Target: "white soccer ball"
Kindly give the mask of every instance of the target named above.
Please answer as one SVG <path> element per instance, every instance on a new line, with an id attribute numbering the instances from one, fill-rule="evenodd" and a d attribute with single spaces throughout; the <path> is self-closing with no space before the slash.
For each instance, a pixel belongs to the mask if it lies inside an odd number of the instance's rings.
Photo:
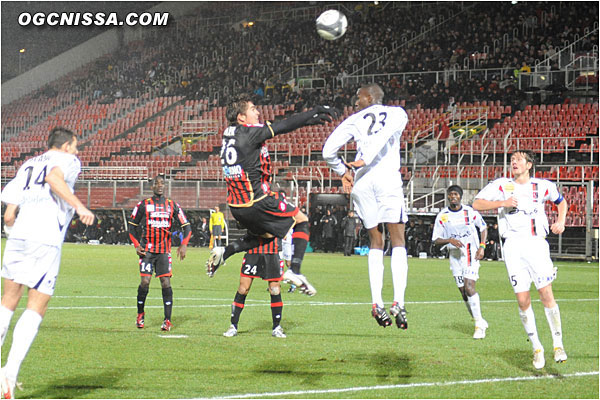
<path id="1" fill-rule="evenodd" d="M 323 38 L 327 40 L 337 40 L 345 34 L 348 24 L 346 16 L 342 13 L 336 10 L 331 9 L 324 12 L 317 18 L 316 23 L 317 33 Z"/>

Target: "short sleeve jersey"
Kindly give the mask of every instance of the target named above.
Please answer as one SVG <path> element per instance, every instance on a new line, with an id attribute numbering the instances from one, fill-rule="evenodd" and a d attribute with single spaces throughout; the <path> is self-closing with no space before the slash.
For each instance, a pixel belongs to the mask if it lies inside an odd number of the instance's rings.
<path id="1" fill-rule="evenodd" d="M 544 203 L 550 200 L 557 204 L 564 200 L 554 183 L 544 179 L 532 178 L 528 183 L 520 184 L 509 178 L 499 178 L 490 183 L 477 194 L 476 198 L 492 201 L 502 201 L 514 196 L 519 204 L 516 208 L 506 208 L 502 207 L 498 208 L 499 222 L 499 232 L 502 238 L 535 236 L 546 237 L 549 232 L 549 224 L 544 208 Z"/>
<path id="2" fill-rule="evenodd" d="M 142 230 L 141 236 L 139 244 L 147 251 L 154 253 L 170 253 L 171 249 L 172 237 L 171 233 L 172 229 L 172 223 L 176 218 L 182 228 L 189 224 L 188 219 L 178 203 L 163 196 L 156 196 L 140 201 L 133 210 L 129 222 L 129 224 L 137 228 L 141 226 Z"/>
<path id="3" fill-rule="evenodd" d="M 224 215 L 223 213 L 219 211 L 220 212 L 213 212 L 210 217 L 210 219 L 209 226 L 211 230 L 215 226 L 221 226 L 223 229 L 225 226 L 225 220 Z"/>
<path id="4" fill-rule="evenodd" d="M 488 228 L 480 213 L 475 210 L 471 207 L 463 204 L 460 210 L 454 211 L 446 207 L 437 215 L 434 226 L 432 237 L 432 241 L 438 239 L 448 239 L 453 238 L 458 240 L 465 246 L 470 245 L 476 248 L 479 246 L 479 238 L 477 228 L 482 231 Z M 454 247 L 450 243 L 449 246 Z"/>
<path id="5" fill-rule="evenodd" d="M 352 115 L 342 122 L 330 135 L 323 148 L 323 156 L 333 170 L 340 175 L 344 174 L 346 169 L 337 154 L 338 150 L 349 141 L 354 140 L 357 146 L 356 160 L 362 159 L 366 165 L 358 170 L 355 179 L 358 179 L 372 171 L 377 174 L 388 174 L 392 172 L 399 172 L 401 164 L 400 153 L 400 138 L 408 122 L 408 116 L 403 107 L 374 104 Z"/>
<path id="6" fill-rule="evenodd" d="M 255 124 L 257 125 L 236 125 L 226 128 L 223 134 L 223 139 L 220 157 L 228 193 L 227 202 L 232 207 L 247 207 L 252 205 L 255 201 L 259 200 L 269 193 L 272 177 L 272 166 L 270 156 L 265 141 L 273 137 L 274 133 L 269 125 Z"/>
<path id="7" fill-rule="evenodd" d="M 27 160 L 19 169 L 14 179 L 9 182 L 2 192 L 2 202 L 19 205 L 19 212 L 10 235 L 10 239 L 21 239 L 45 244 L 53 246 L 61 246 L 74 212 L 71 206 L 51 191 L 49 184 L 45 182 L 45 178 L 55 168 L 60 168 L 63 174 L 65 182 L 74 194 L 74 186 L 81 170 L 80 160 L 74 155 L 54 150 L 50 150 L 43 154 Z"/>

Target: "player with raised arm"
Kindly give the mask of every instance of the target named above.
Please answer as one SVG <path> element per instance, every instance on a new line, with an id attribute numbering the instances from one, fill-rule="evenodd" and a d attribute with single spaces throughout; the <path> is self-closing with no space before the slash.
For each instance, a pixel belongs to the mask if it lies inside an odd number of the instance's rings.
<path id="1" fill-rule="evenodd" d="M 553 182 L 529 176 L 536 160 L 533 152 L 526 150 L 518 150 L 511 155 L 510 164 L 513 178 L 498 178 L 482 189 L 473 202 L 473 208 L 480 211 L 498 209 L 499 221 L 499 231 L 504 243 L 503 247 L 505 263 L 509 279 L 517 299 L 521 321 L 533 348 L 533 364 L 536 369 L 545 367 L 544 349 L 539 339 L 531 302 L 530 287 L 533 282 L 538 292 L 552 333 L 554 349 L 554 360 L 558 363 L 565 362 L 567 357 L 563 344 L 560 312 L 552 291 L 552 283 L 555 278 L 554 270 L 546 237 L 550 231 L 558 235 L 564 231 L 567 209 L 567 203 Z M 544 207 L 546 201 L 553 201 L 558 207 L 558 219 L 549 227 Z"/>
<path id="2" fill-rule="evenodd" d="M 3 399 L 14 398 L 14 390 L 20 367 L 36 336 L 54 290 L 60 266 L 62 244 L 74 212 L 78 214 L 82 224 L 91 225 L 94 220 L 94 214 L 84 206 L 74 194 L 74 187 L 81 169 L 81 164 L 77 156 L 77 137 L 72 131 L 58 127 L 49 132 L 48 151 L 39 156 L 31 158 L 20 167 L 14 179 L 9 182 L 2 192 L 2 200 L 7 206 L 4 216 L 7 239 L 4 252 L 2 274 L 4 283 L 0 309 L 0 330 L 2 346 L 14 312 L 22 296 L 24 287 L 28 287 L 27 303 L 26 308 L 14 327 L 12 344 L 5 365 L 2 369 L 0 383 Z"/>
<path id="3" fill-rule="evenodd" d="M 270 123 L 260 124 L 259 119 L 260 113 L 249 97 L 244 96 L 232 103 L 227 109 L 227 118 L 232 125 L 224 130 L 221 152 L 221 160 L 228 193 L 227 201 L 233 216 L 242 225 L 248 229 L 248 234 L 240 239 L 229 244 L 226 248 L 214 247 L 207 263 L 207 272 L 209 276 L 233 254 L 251 249 L 259 245 L 259 238 L 283 238 L 293 226 L 294 230 L 292 241 L 294 250 L 291 262 L 291 268 L 285 272 L 284 279 L 300 287 L 304 285 L 306 294 L 313 295 L 317 292 L 300 271 L 309 238 L 308 217 L 276 192 L 271 190 L 272 168 L 270 156 L 265 142 L 277 135 L 284 134 L 307 125 L 329 122 L 338 115 L 337 110 L 324 106 L 319 106 L 307 112 L 298 113 L 286 119 Z"/>
<path id="4" fill-rule="evenodd" d="M 479 295 L 474 287 L 479 277 L 480 260 L 484 257 L 485 244 L 487 236 L 487 226 L 481 215 L 470 206 L 462 204 L 463 189 L 457 185 L 451 185 L 447 190 L 447 195 L 449 206 L 441 210 L 436 217 L 431 240 L 437 245 L 448 247 L 450 262 L 450 267 L 457 286 L 468 309 L 475 323 L 474 339 L 484 339 L 488 324 L 482 316 Z M 481 240 L 477 232 L 478 228 L 481 234 Z"/>
<path id="5" fill-rule="evenodd" d="M 389 312 L 395 317 L 397 326 L 402 329 L 408 329 L 404 299 L 407 280 L 408 267 L 404 233 L 407 220 L 400 167 L 400 138 L 409 118 L 402 107 L 382 105 L 384 93 L 378 84 L 363 85 L 357 92 L 358 98 L 356 102 L 357 112 L 346 119 L 331 133 L 323 148 L 323 157 L 334 171 L 341 175 L 344 190 L 352 196 L 354 207 L 368 232 L 370 240 L 368 260 L 369 274 L 372 297 L 372 315 L 382 327 L 390 326 L 392 322 L 384 307 L 382 295 L 384 271 L 383 257 L 384 239 L 378 225 L 385 222 L 390 235 L 392 248 L 391 265 L 394 290 L 394 300 Z M 355 161 L 345 164 L 337 155 L 338 150 L 352 139 L 356 142 L 357 150 Z M 355 177 L 351 174 L 353 169 L 357 169 Z"/>
<path id="6" fill-rule="evenodd" d="M 177 221 L 184 231 L 181 244 L 176 251 L 180 260 L 184 260 L 187 250 L 187 245 L 191 237 L 191 226 L 179 204 L 163 195 L 165 181 L 163 175 L 157 175 L 152 182 L 153 197 L 141 201 L 136 205 L 128 222 L 130 229 L 130 238 L 135 247 L 139 260 L 139 266 L 141 281 L 138 288 L 137 301 L 138 312 L 136 322 L 137 328 L 143 328 L 145 324 L 145 303 L 153 273 L 160 279 L 162 291 L 164 314 L 164 320 L 160 330 L 170 331 L 172 327 L 171 319 L 173 300 L 173 293 L 170 281 L 172 274 L 171 241 L 172 237 L 171 230 L 173 222 Z"/>

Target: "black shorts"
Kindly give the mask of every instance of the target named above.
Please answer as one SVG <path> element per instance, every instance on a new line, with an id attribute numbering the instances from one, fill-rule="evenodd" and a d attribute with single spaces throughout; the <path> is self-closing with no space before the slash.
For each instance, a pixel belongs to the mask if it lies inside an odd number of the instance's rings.
<path id="1" fill-rule="evenodd" d="M 153 273 L 158 277 L 172 277 L 172 259 L 170 253 L 155 253 L 147 252 L 145 256 L 140 258 L 139 262 L 140 272 L 140 276 L 149 276 L 151 277 Z"/>
<path id="2" fill-rule="evenodd" d="M 261 236 L 267 233 L 283 239 L 295 223 L 295 217 L 299 211 L 295 206 L 277 193 L 272 192 L 261 200 L 248 207 L 230 207 L 231 212 L 235 219 L 253 234 Z"/>
<path id="3" fill-rule="evenodd" d="M 284 262 L 280 258 L 278 254 L 246 254 L 242 262 L 240 276 L 252 278 L 261 278 L 266 281 L 281 281 L 282 279 Z"/>

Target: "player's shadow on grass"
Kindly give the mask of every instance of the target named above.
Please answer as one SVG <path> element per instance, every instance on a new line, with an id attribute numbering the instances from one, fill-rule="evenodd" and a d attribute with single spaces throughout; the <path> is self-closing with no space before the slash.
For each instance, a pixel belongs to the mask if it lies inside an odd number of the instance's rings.
<path id="1" fill-rule="evenodd" d="M 83 398 L 96 391 L 108 388 L 113 388 L 120 378 L 120 373 L 116 371 L 106 371 L 97 375 L 78 375 L 56 381 L 30 394 L 28 398 L 49 398 L 68 399 Z M 91 396 L 94 397 L 104 397 L 102 396 Z"/>
<path id="2" fill-rule="evenodd" d="M 293 377 L 295 382 L 298 382 L 304 385 L 314 385 L 321 381 L 325 373 L 323 372 L 318 372 L 310 371 L 308 368 L 304 369 L 292 361 L 285 361 L 278 359 L 268 363 L 263 364 L 263 366 L 258 368 L 253 371 L 255 374 L 262 375 L 266 374 L 275 376 L 280 375 Z"/>
<path id="3" fill-rule="evenodd" d="M 371 355 L 369 363 L 376 372 L 377 379 L 381 381 L 388 381 L 392 380 L 401 383 L 408 382 L 408 380 L 412 375 L 412 369 L 410 365 L 410 359 L 407 354 L 397 353 L 383 352 L 381 353 Z"/>
<path id="4" fill-rule="evenodd" d="M 454 323 L 445 324 L 443 327 L 447 329 L 453 330 L 457 332 L 465 335 L 469 338 L 473 333 L 474 327 L 472 323 L 460 322 L 452 322 Z"/>
<path id="5" fill-rule="evenodd" d="M 535 370 L 532 364 L 533 356 L 533 352 L 520 349 L 516 349 L 507 349 L 500 353 L 501 358 L 503 358 L 507 364 L 513 365 L 525 372 L 531 372 L 535 371 Z"/>
<path id="6" fill-rule="evenodd" d="M 556 367 L 557 364 L 554 362 L 552 350 L 551 352 L 546 351 L 545 354 L 546 364 L 544 368 L 540 370 L 536 370 L 532 364 L 533 356 L 533 351 L 518 349 L 510 349 L 502 352 L 501 356 L 508 364 L 516 366 L 523 371 L 537 376 L 552 375 L 560 377 L 561 373 Z"/>

